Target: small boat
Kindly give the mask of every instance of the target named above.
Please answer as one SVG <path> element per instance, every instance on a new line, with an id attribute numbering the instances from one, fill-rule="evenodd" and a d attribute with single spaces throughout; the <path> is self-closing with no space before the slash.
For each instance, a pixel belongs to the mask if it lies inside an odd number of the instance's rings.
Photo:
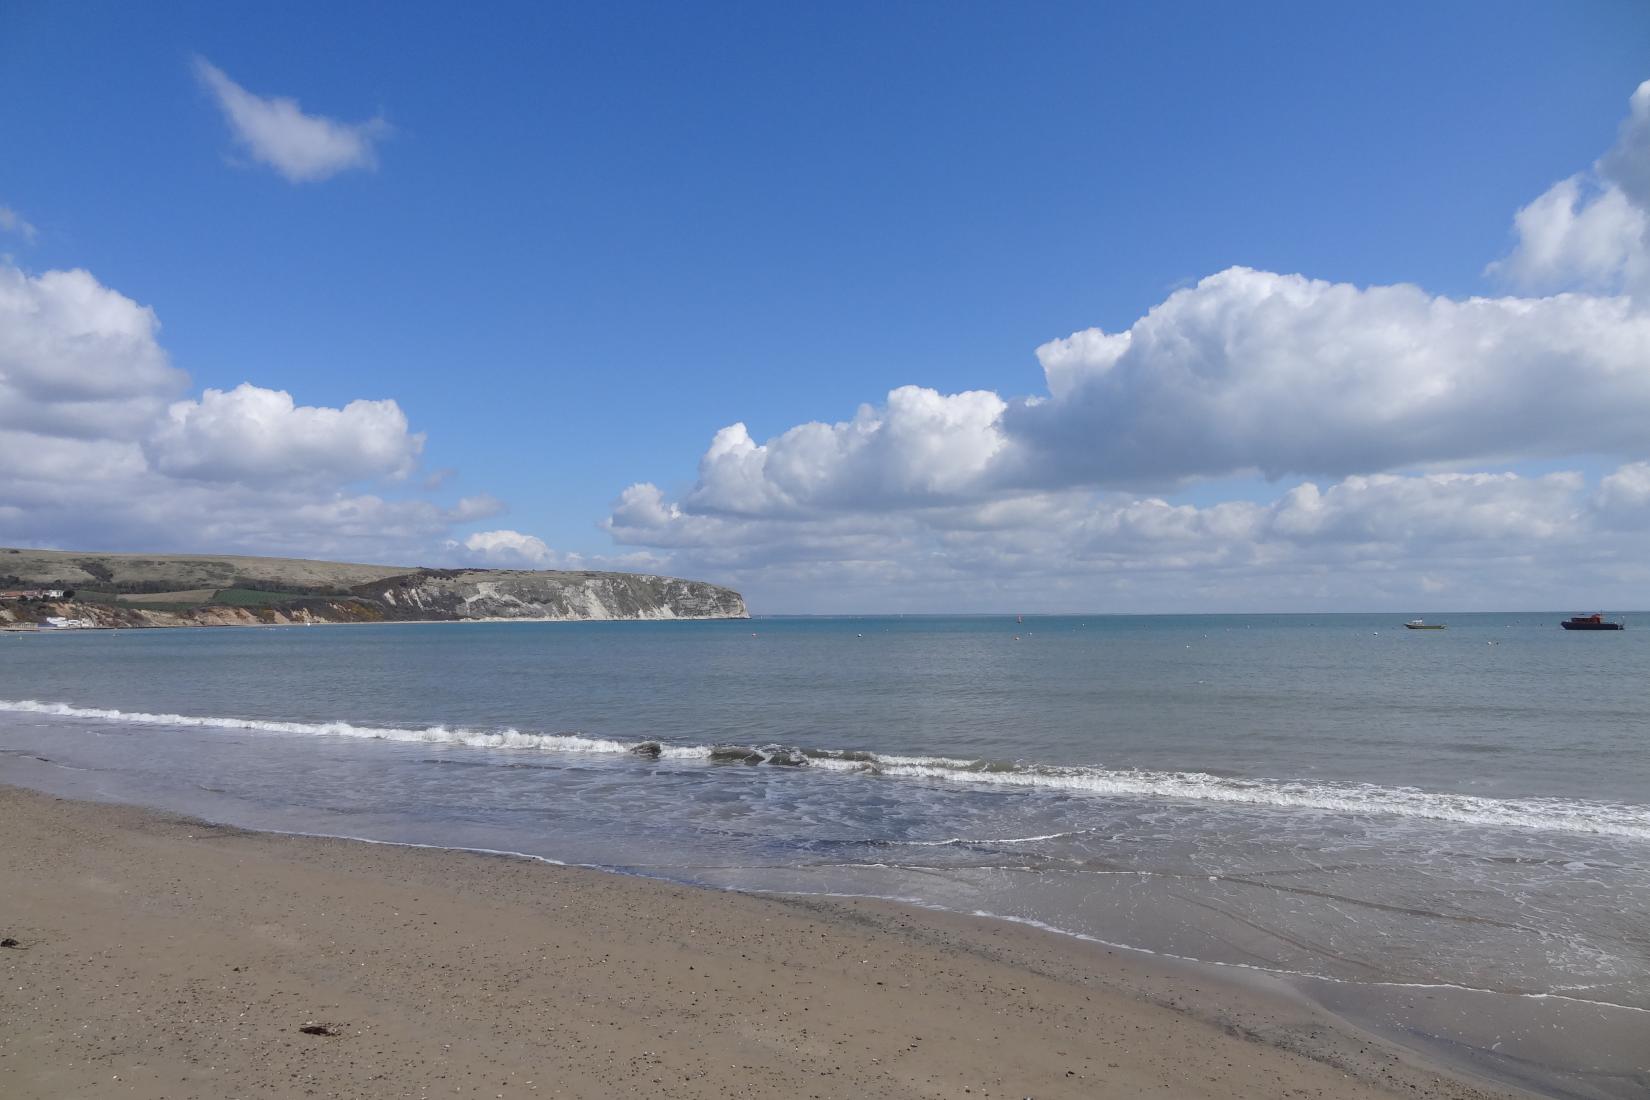
<path id="1" fill-rule="evenodd" d="M 1560 624 L 1564 630 L 1623 630 L 1625 625 L 1623 622 L 1605 620 L 1600 612 L 1585 616 L 1574 616 Z"/>
<path id="2" fill-rule="evenodd" d="M 1430 624 L 1421 619 L 1409 620 L 1404 624 L 1406 629 L 1415 630 L 1441 630 L 1446 629 L 1446 624 Z"/>

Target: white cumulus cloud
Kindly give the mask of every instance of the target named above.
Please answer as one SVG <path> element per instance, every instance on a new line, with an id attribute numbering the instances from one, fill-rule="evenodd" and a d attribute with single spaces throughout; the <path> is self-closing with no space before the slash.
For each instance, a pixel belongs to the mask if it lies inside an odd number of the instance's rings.
<path id="1" fill-rule="evenodd" d="M 1560 181 L 1514 216 L 1517 243 L 1511 254 L 1488 269 L 1525 288 L 1540 290 L 1579 285 L 1600 289 L 1624 289 L 1641 295 L 1650 291 L 1650 81 L 1645 81 L 1632 94 L 1628 117 L 1622 122 L 1616 144 L 1588 171 Z"/>
<path id="2" fill-rule="evenodd" d="M 0 261 L 0 543 L 96 549 L 203 550 L 401 560 L 439 557 L 453 528 L 498 514 L 503 504 L 485 493 L 463 498 L 450 508 L 419 498 L 393 499 L 381 491 L 413 472 L 424 442 L 394 400 L 359 400 L 337 408 L 298 405 L 287 392 L 247 384 L 188 397 L 188 375 L 172 365 L 159 340 L 155 313 L 80 270 L 32 274 Z"/>
<path id="3" fill-rule="evenodd" d="M 255 483 L 312 479 L 347 482 L 382 477 L 402 478 L 414 468 L 425 439 L 422 433 L 410 433 L 406 417 L 394 400 L 357 400 L 338 408 L 297 406 L 289 393 L 244 383 L 229 392 L 208 388 L 200 398 L 173 403 L 145 444 L 156 470 L 174 477 Z"/>
<path id="4" fill-rule="evenodd" d="M 754 443 L 742 422 L 719 431 L 701 461 L 699 482 L 688 499 L 689 506 L 703 511 L 757 514 L 808 508 L 867 507 L 949 497 L 968 490 L 983 476 L 1004 444 L 1000 423 L 1005 404 L 995 393 L 978 391 L 947 395 L 923 387 L 907 386 L 892 391 L 883 407 L 862 406 L 853 420 L 837 424 L 809 423 L 792 429 L 761 446 Z"/>
<path id="5" fill-rule="evenodd" d="M 277 96 L 264 97 L 248 91 L 203 57 L 194 59 L 195 75 L 214 97 L 239 144 L 256 160 L 273 168 L 292 183 L 318 181 L 351 169 L 369 169 L 376 166 L 376 145 L 391 129 L 381 117 L 353 124 L 303 112 L 296 99 Z"/>
<path id="6" fill-rule="evenodd" d="M 698 479 L 679 504 L 689 513 L 794 516 L 825 510 L 874 510 L 982 500 L 1007 490 L 1044 491 L 1071 488 L 1166 488 L 1197 479 L 1247 474 L 1333 476 L 1463 462 L 1498 462 L 1593 452 L 1636 458 L 1650 442 L 1650 316 L 1625 298 L 1569 294 L 1546 298 L 1446 298 L 1405 285 L 1364 288 L 1234 267 L 1174 294 L 1122 334 L 1082 331 L 1037 349 L 1048 379 L 1048 396 L 1010 401 L 984 390 L 951 395 L 907 385 L 841 423 L 806 423 L 759 444 L 737 423 L 717 433 L 699 463 Z"/>
<path id="7" fill-rule="evenodd" d="M 84 270 L 50 271 L 34 277 L 11 265 L 0 263 L 0 427 L 24 428 L 56 435 L 90 438 L 127 434 L 151 421 L 169 399 L 183 390 L 188 377 L 172 366 L 157 339 L 159 324 L 151 310 L 104 286 Z"/>
<path id="8" fill-rule="evenodd" d="M 564 561 L 541 538 L 510 529 L 500 529 L 469 534 L 461 543 L 471 560 L 480 564 L 523 567 L 539 569 L 555 567 Z"/>
<path id="9" fill-rule="evenodd" d="M 1361 287 L 1234 267 L 1173 294 L 1117 339 L 1092 330 L 1038 349 L 1049 380 L 1050 398 L 1015 403 L 1003 419 L 1015 461 L 1000 476 L 1034 484 L 1157 484 L 1254 471 L 1266 476 L 1344 474 L 1443 462 L 1488 461 L 1599 451 L 1620 454 L 1642 449 L 1650 416 L 1650 317 L 1625 298 L 1568 294 L 1547 298 L 1447 298 L 1408 285 Z"/>

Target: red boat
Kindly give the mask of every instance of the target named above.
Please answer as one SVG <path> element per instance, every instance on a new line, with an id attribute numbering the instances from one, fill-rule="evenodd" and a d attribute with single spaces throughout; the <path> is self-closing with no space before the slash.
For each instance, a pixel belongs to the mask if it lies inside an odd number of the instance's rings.
<path id="1" fill-rule="evenodd" d="M 1566 630 L 1623 630 L 1625 623 L 1605 620 L 1600 612 L 1587 616 L 1575 616 L 1560 623 L 1561 627 Z"/>

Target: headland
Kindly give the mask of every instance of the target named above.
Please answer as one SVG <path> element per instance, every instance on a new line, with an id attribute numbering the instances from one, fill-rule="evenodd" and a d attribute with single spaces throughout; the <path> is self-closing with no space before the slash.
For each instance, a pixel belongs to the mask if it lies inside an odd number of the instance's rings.
<path id="1" fill-rule="evenodd" d="M 432 568 L 241 556 L 118 554 L 0 548 L 0 629 L 280 625 L 420 621 L 715 619 L 749 617 L 741 595 L 730 589 L 705 582 L 645 574 L 590 571 Z"/>

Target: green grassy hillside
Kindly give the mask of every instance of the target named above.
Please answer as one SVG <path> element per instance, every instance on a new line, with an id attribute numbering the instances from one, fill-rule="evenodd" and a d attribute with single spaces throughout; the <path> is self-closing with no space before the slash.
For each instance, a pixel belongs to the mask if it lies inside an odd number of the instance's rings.
<path id="1" fill-rule="evenodd" d="M 289 596 L 346 592 L 355 586 L 415 572 L 413 567 L 243 556 L 118 554 L 0 548 L 0 587 L 60 586 L 115 596 L 233 590 L 279 592 Z"/>

